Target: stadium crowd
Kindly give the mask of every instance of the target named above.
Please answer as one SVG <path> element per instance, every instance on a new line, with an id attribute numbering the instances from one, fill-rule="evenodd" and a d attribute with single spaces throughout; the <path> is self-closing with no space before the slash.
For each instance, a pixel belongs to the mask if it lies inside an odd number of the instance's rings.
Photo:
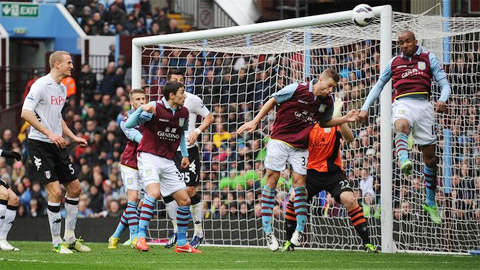
<path id="1" fill-rule="evenodd" d="M 166 49 L 166 53 L 153 52 L 148 68 L 144 66 L 142 83 L 152 99 L 158 98 L 169 68 L 179 68 L 186 73 L 186 90 L 199 96 L 214 114 L 216 122 L 201 136 L 202 164 L 200 193 L 203 200 L 204 219 L 240 219 L 260 217 L 260 188 L 265 180 L 263 162 L 269 131 L 274 119 L 272 115 L 264 120 L 256 133 L 237 136 L 235 132 L 241 124 L 251 119 L 270 95 L 290 83 L 302 80 L 303 56 L 298 54 L 248 56 L 224 54 L 218 55 Z M 130 109 L 128 93 L 131 89 L 131 71 L 122 55 L 117 62 L 110 62 L 101 77 L 92 72 L 88 64 L 81 65 L 82 72 L 76 83 L 79 95 L 72 95 L 64 109 L 64 119 L 73 132 L 82 136 L 90 142 L 85 148 L 68 146 L 82 185 L 82 193 L 79 204 L 80 217 L 119 217 L 126 206 L 127 199 L 119 170 L 119 161 L 127 140 L 118 125 Z M 441 178 L 437 196 L 440 208 L 452 205 L 451 217 L 459 219 L 480 219 L 480 90 L 477 85 L 480 59 L 480 50 L 469 54 L 455 56 L 455 62 L 447 70 L 453 90 L 448 114 L 437 116 L 441 172 L 447 162 L 442 152 L 448 130 L 451 134 L 451 193 L 446 192 L 445 179 Z M 77 13 L 75 6 L 69 5 L 67 9 L 89 35 L 129 34 L 136 35 L 167 34 L 177 31 L 172 20 L 168 20 L 164 10 L 151 8 L 148 0 L 137 1 L 132 8 L 117 0 L 113 5 L 101 0 L 92 2 Z M 343 166 L 367 217 L 380 218 L 380 135 L 377 103 L 368 123 L 351 124 L 357 138 L 351 143 L 342 145 Z M 379 59 L 378 44 L 371 42 L 312 51 L 312 75 L 328 67 L 336 69 L 342 78 L 335 93 L 346 101 L 345 110 L 360 109 L 369 89 L 373 86 L 379 74 Z M 33 177 L 34 168 L 27 157 L 26 149 L 28 125 L 24 125 L 18 134 L 14 134 L 8 129 L 1 131 L 0 149 L 20 151 L 24 158 L 18 162 L 0 157 L 0 177 L 11 185 L 20 198 L 19 217 L 36 217 L 46 215 L 46 194 L 43 188 Z M 412 220 L 422 214 L 421 206 L 425 196 L 420 163 L 416 163 L 415 174 L 407 179 L 401 174 L 398 165 L 394 162 L 394 217 L 398 220 Z M 280 183 L 273 215 L 281 217 L 286 204 L 291 183 L 289 170 L 284 170 Z M 318 202 L 323 216 L 347 216 L 344 209 L 328 194 L 319 193 Z M 165 216 L 164 205 L 159 202 L 157 215 Z M 420 152 L 414 149 L 414 160 L 420 160 Z"/>
<path id="2" fill-rule="evenodd" d="M 119 34 L 122 35 L 133 35 L 137 36 L 146 35 L 156 35 L 182 32 L 178 27 L 178 22 L 174 19 L 167 18 L 167 11 L 157 6 L 152 7 L 150 0 L 92 0 L 86 5 L 82 3 L 86 1 L 77 1 L 67 5 L 67 10 L 82 28 L 87 35 L 99 35 L 106 36 Z"/>

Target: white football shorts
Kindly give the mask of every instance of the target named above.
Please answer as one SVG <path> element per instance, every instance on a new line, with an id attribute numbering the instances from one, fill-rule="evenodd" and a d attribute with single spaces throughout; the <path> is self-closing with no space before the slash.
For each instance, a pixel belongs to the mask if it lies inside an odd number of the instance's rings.
<path id="1" fill-rule="evenodd" d="M 143 187 L 143 182 L 141 179 L 139 171 L 135 169 L 131 168 L 127 166 L 121 165 L 120 168 L 121 175 L 123 183 L 124 187 L 125 186 L 126 190 L 133 190 L 140 191 Z"/>
<path id="2" fill-rule="evenodd" d="M 393 101 L 392 108 L 392 128 L 394 128 L 395 121 L 399 119 L 406 119 L 411 127 L 412 136 L 416 144 L 423 146 L 435 144 L 437 140 L 435 126 L 435 112 L 432 103 L 427 100 L 421 100 L 405 98 Z"/>
<path id="3" fill-rule="evenodd" d="M 160 190 L 163 197 L 168 196 L 182 189 L 186 189 L 186 186 L 173 160 L 171 160 L 148 153 L 142 152 L 138 155 L 138 165 L 141 177 L 144 183 L 145 189 L 149 184 L 156 183 L 160 183 Z"/>
<path id="4" fill-rule="evenodd" d="M 271 170 L 280 172 L 286 169 L 286 162 L 290 163 L 293 171 L 301 175 L 306 175 L 307 171 L 307 166 L 309 153 L 307 149 L 301 149 L 292 147 L 286 143 L 280 140 L 270 139 L 267 145 L 267 151 L 265 159 L 264 164 L 266 168 Z"/>

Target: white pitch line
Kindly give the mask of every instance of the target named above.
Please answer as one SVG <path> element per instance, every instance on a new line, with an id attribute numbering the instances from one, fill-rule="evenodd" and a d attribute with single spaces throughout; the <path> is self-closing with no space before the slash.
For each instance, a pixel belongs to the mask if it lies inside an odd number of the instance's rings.
<path id="1" fill-rule="evenodd" d="M 0 258 L 0 261 L 18 262 L 32 262 L 45 263 L 49 263 L 46 261 L 42 261 L 34 259 L 33 260 L 21 259 L 15 260 L 17 259 L 12 259 Z"/>

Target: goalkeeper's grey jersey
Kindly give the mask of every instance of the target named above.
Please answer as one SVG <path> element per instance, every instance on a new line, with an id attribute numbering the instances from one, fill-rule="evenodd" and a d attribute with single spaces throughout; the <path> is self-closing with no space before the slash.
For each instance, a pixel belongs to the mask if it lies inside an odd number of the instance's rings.
<path id="1" fill-rule="evenodd" d="M 185 100 L 184 106 L 189 110 L 188 125 L 185 131 L 185 137 L 187 148 L 190 148 L 198 144 L 196 143 L 192 145 L 188 145 L 188 136 L 196 127 L 196 122 L 198 114 L 204 118 L 210 114 L 209 110 L 204 104 L 202 100 L 197 96 L 188 92 L 185 92 L 186 96 L 187 96 Z M 180 152 L 180 147 L 176 150 Z"/>
<path id="2" fill-rule="evenodd" d="M 32 86 L 30 91 L 25 99 L 22 109 L 33 111 L 37 117 L 38 120 L 52 132 L 58 135 L 62 136 L 62 115 L 61 113 L 66 100 L 66 87 L 61 83 L 57 85 L 50 74 L 50 73 L 38 79 Z M 38 140 L 50 143 L 54 143 L 48 139 L 46 135 L 32 127 L 31 128 L 28 138 L 31 139 Z"/>

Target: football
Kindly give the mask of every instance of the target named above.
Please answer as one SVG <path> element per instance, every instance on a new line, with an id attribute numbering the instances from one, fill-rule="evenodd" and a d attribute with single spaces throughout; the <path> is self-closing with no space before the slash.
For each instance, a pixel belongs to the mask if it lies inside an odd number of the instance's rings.
<path id="1" fill-rule="evenodd" d="M 352 21 L 358 26 L 362 27 L 366 26 L 372 22 L 375 15 L 372 9 L 369 5 L 365 4 L 358 4 L 353 10 L 352 17 Z"/>

